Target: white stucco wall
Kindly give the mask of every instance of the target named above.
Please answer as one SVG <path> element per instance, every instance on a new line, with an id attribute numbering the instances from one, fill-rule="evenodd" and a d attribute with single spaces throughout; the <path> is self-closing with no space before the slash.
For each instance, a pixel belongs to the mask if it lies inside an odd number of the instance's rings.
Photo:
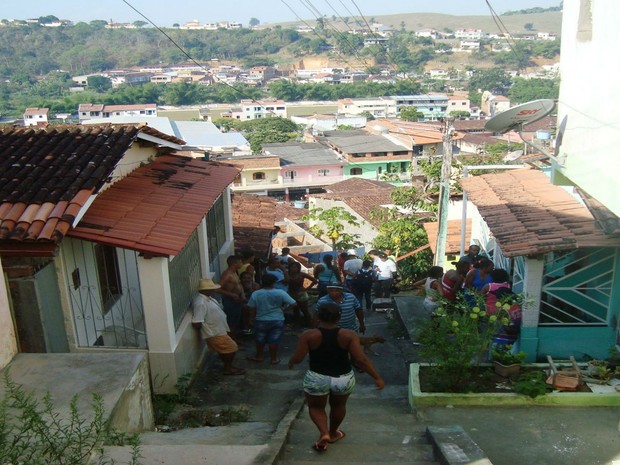
<path id="1" fill-rule="evenodd" d="M 566 125 L 559 151 L 560 161 L 565 157 L 565 167 L 559 171 L 608 207 L 612 211 L 620 217 L 620 185 L 617 181 L 620 165 L 617 146 L 620 123 L 620 114 L 617 110 L 620 105 L 620 94 L 616 91 L 618 84 L 617 46 L 620 41 L 620 28 L 617 23 L 620 16 L 620 3 L 616 0 L 572 0 L 564 3 L 563 10 L 561 61 L 561 84 L 558 111 L 558 126 Z M 559 183 L 567 182 L 562 176 L 555 175 L 554 182 Z"/>
<path id="2" fill-rule="evenodd" d="M 0 277 L 2 278 L 0 282 L 0 369 L 4 368 L 12 359 L 17 352 L 17 346 L 15 330 L 12 319 L 10 310 L 8 296 L 1 261 L 0 264 Z"/>

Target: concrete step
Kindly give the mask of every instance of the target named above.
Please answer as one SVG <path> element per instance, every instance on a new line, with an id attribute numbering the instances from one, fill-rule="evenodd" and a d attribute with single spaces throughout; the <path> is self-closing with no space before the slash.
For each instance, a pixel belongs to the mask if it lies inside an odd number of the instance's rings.
<path id="1" fill-rule="evenodd" d="M 346 462 L 357 463 L 380 462 L 391 463 L 428 462 L 432 463 L 434 459 L 432 446 L 428 444 L 411 444 L 401 445 L 393 444 L 382 446 L 375 444 L 365 444 L 359 443 L 347 444 L 345 439 L 335 444 L 330 444 L 327 451 L 323 453 L 316 452 L 312 447 L 314 436 L 302 445 L 287 444 L 280 463 L 295 463 L 302 462 L 325 463 L 336 463 L 340 464 Z"/>
<path id="2" fill-rule="evenodd" d="M 274 431 L 274 425 L 270 422 L 251 422 L 237 423 L 220 427 L 212 427 L 190 428 L 165 433 L 157 432 L 151 432 L 140 434 L 140 440 L 142 445 L 209 445 L 215 444 L 220 445 L 261 445 L 267 443 Z"/>
<path id="3" fill-rule="evenodd" d="M 328 465 L 332 465 L 337 462 L 332 460 L 328 451 L 327 453 L 320 455 L 321 459 L 313 460 L 301 460 L 289 461 L 287 460 L 278 462 L 278 465 L 318 465 L 323 464 Z M 365 461 L 361 462 L 357 460 L 355 461 L 338 461 L 338 465 L 357 465 L 361 463 L 365 465 L 394 465 L 395 462 L 387 462 L 377 461 L 379 462 Z M 437 465 L 438 462 L 425 460 L 412 460 L 408 459 L 397 462 L 400 465 Z"/>
<path id="4" fill-rule="evenodd" d="M 346 436 L 343 440 L 339 441 L 348 445 L 355 445 L 360 444 L 364 445 L 389 446 L 406 446 L 428 445 L 428 439 L 423 431 L 381 431 L 376 428 L 373 432 L 367 429 L 359 428 L 342 428 L 346 432 Z M 295 445 L 305 445 L 314 441 L 317 437 L 317 431 L 314 425 L 304 425 L 301 427 L 296 427 L 289 434 L 288 444 Z"/>
<path id="5" fill-rule="evenodd" d="M 203 464 L 250 465 L 254 463 L 262 452 L 267 449 L 267 445 L 254 446 L 228 445 L 145 445 L 140 447 L 140 465 L 151 465 L 174 464 L 178 465 L 193 464 Z M 106 447 L 106 463 L 113 463 L 117 465 L 126 465 L 131 463 L 131 448 L 126 447 Z"/>

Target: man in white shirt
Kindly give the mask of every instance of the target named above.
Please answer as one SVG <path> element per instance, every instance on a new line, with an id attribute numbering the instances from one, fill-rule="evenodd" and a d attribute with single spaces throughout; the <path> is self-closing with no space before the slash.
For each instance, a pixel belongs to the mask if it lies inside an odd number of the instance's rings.
<path id="1" fill-rule="evenodd" d="M 347 251 L 348 257 L 343 266 L 343 273 L 345 278 L 344 285 L 344 289 L 349 292 L 353 292 L 352 283 L 355 276 L 358 271 L 362 268 L 363 260 L 357 257 L 355 249 L 351 249 Z"/>
<path id="2" fill-rule="evenodd" d="M 233 366 L 233 361 L 238 349 L 237 343 L 230 337 L 229 333 L 230 329 L 227 322 L 227 317 L 218 301 L 212 297 L 213 293 L 220 289 L 220 285 L 215 283 L 210 279 L 201 279 L 199 283 L 198 289 L 199 294 L 195 297 L 192 303 L 192 324 L 196 329 L 200 329 L 201 338 L 206 341 L 208 348 L 218 353 L 224 365 L 223 372 L 226 375 L 243 375 L 247 370 Z"/>
<path id="3" fill-rule="evenodd" d="M 397 268 L 396 263 L 389 259 L 385 253 L 379 253 L 379 260 L 375 263 L 374 268 L 377 272 L 377 280 L 375 284 L 375 297 L 380 298 L 389 298 L 391 294 L 390 290 L 394 277 L 397 272 Z"/>

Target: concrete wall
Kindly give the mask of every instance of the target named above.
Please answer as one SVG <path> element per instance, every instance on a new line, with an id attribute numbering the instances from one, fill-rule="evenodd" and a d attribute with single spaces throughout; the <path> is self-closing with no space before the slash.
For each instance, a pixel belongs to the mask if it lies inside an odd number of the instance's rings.
<path id="1" fill-rule="evenodd" d="M 55 409 L 63 419 L 69 417 L 69 407 L 73 397 L 77 395 L 77 408 L 80 416 L 87 423 L 93 418 L 92 395 L 97 394 L 101 396 L 106 417 L 112 426 L 124 432 L 137 432 L 153 430 L 154 418 L 151 397 L 148 360 L 145 352 L 132 352 L 116 351 L 111 353 L 37 354 L 17 354 L 9 366 L 11 380 L 26 387 L 39 399 L 49 392 Z M 4 395 L 0 387 L 0 398 Z"/>
<path id="2" fill-rule="evenodd" d="M 0 281 L 0 369 L 4 368 L 12 359 L 17 353 L 17 348 L 16 333 L 9 304 L 8 294 L 1 261 L 0 262 L 0 277 L 3 277 Z"/>
<path id="3" fill-rule="evenodd" d="M 620 13 L 620 3 L 616 0 L 575 0 L 564 3 L 563 14 L 561 60 L 561 84 L 558 111 L 558 126 L 565 125 L 558 156 L 560 160 L 565 159 L 565 166 L 557 170 L 585 190 L 620 217 L 620 185 L 617 181 L 620 163 L 617 152 L 617 136 L 620 123 L 620 114 L 617 110 L 620 105 L 620 94 L 616 92 L 618 77 L 618 66 L 615 52 L 620 41 L 620 29 L 617 24 Z M 554 183 L 569 183 L 567 179 L 555 173 Z"/>

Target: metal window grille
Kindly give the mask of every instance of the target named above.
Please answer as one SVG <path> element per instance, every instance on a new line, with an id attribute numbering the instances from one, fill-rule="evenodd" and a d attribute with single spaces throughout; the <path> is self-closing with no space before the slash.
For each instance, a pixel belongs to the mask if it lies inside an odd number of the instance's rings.
<path id="1" fill-rule="evenodd" d="M 183 250 L 169 263 L 169 283 L 170 283 L 173 317 L 176 331 L 179 327 L 185 314 L 191 304 L 192 300 L 195 295 L 195 290 L 201 276 L 200 255 L 198 234 L 195 230 Z"/>
<path id="2" fill-rule="evenodd" d="M 604 325 L 608 323 L 614 273 L 617 266 L 615 253 L 610 253 L 610 249 L 598 248 L 591 248 L 557 252 L 551 252 L 545 256 L 544 283 L 542 290 L 539 322 L 540 326 L 559 325 Z"/>
<path id="3" fill-rule="evenodd" d="M 137 264 L 137 255 L 134 251 L 123 249 L 112 249 L 107 252 L 109 262 L 114 262 L 112 267 L 97 263 L 97 244 L 85 241 L 66 239 L 63 243 L 63 249 L 65 276 L 70 277 L 67 287 L 69 295 L 76 340 L 79 347 L 103 346 L 109 348 L 148 348 L 144 319 L 144 315 Z"/>

